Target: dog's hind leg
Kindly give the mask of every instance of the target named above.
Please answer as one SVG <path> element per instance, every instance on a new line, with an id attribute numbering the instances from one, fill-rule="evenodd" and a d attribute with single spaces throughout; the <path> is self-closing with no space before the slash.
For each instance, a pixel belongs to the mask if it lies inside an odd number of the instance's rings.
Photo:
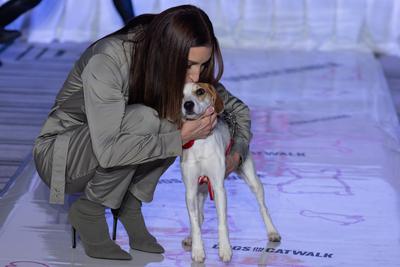
<path id="1" fill-rule="evenodd" d="M 249 186 L 251 190 L 255 195 L 260 209 L 261 214 L 267 229 L 269 242 L 270 241 L 274 242 L 278 242 L 282 239 L 275 227 L 270 216 L 267 208 L 265 202 L 264 190 L 263 185 L 260 180 L 256 173 L 254 162 L 250 153 L 249 154 L 246 159 L 243 163 L 238 173 L 246 182 Z"/>

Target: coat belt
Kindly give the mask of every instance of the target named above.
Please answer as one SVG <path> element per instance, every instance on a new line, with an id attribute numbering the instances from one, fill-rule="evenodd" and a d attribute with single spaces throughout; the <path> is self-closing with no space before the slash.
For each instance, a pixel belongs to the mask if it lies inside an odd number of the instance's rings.
<path id="1" fill-rule="evenodd" d="M 50 193 L 49 202 L 52 204 L 64 204 L 65 191 L 66 175 L 66 170 L 68 150 L 70 139 L 74 131 L 72 130 L 84 123 L 80 123 L 79 125 L 71 125 L 63 131 L 58 133 L 54 145 L 52 165 L 52 169 L 50 187 Z M 66 121 L 70 121 L 71 119 L 66 113 L 58 109 L 53 113 L 60 119 Z"/>
<path id="2" fill-rule="evenodd" d="M 64 204 L 65 189 L 66 177 L 66 168 L 68 149 L 70 139 L 73 131 L 67 131 L 58 135 L 55 141 L 54 146 L 53 155 L 52 170 L 50 186 L 50 197 L 49 202 L 52 204 Z"/>

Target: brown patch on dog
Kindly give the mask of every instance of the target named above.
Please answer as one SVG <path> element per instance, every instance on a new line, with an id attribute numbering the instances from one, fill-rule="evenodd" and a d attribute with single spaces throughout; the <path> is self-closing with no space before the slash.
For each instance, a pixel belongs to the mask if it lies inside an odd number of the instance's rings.
<path id="1" fill-rule="evenodd" d="M 212 101 L 214 104 L 214 108 L 216 113 L 218 114 L 223 112 L 224 108 L 223 100 L 222 99 L 219 95 L 215 88 L 210 84 L 206 83 L 197 83 L 200 87 L 204 89 L 211 97 Z M 205 93 L 203 96 L 199 96 L 199 98 L 202 97 L 204 98 L 206 95 Z"/>

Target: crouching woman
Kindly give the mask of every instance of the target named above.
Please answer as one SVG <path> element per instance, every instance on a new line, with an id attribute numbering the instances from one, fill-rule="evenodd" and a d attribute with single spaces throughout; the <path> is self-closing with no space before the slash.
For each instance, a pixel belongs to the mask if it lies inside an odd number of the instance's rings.
<path id="1" fill-rule="evenodd" d="M 50 188 L 50 203 L 64 203 L 64 194 L 83 192 L 82 196 L 70 206 L 69 221 L 78 232 L 87 255 L 95 258 L 116 259 L 131 259 L 131 256 L 110 239 L 105 216 L 105 208 L 120 209 L 119 219 L 127 231 L 131 248 L 154 253 L 163 253 L 164 249 L 147 230 L 141 211 L 141 203 L 151 201 L 160 176 L 182 152 L 182 145 L 188 141 L 208 137 L 216 123 L 216 116 L 211 107 L 203 118 L 181 123 L 181 106 L 184 83 L 201 81 L 214 84 L 225 102 L 226 111 L 236 117 L 237 125 L 234 138 L 235 143 L 228 158 L 228 173 L 237 167 L 241 158 L 245 158 L 251 136 L 248 108 L 239 100 L 231 95 L 218 81 L 222 74 L 222 58 L 212 25 L 207 15 L 199 8 L 189 5 L 185 5 L 168 9 L 157 15 L 146 14 L 137 17 L 122 29 L 99 40 L 86 49 L 74 66 L 57 96 L 53 107 L 35 143 L 34 158 L 38 174 Z M 214 78 L 217 65 L 219 70 Z"/>

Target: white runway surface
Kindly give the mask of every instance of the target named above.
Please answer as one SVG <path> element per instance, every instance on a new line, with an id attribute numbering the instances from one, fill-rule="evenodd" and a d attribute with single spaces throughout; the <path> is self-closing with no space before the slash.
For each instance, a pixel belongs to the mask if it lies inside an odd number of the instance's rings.
<path id="1" fill-rule="evenodd" d="M 228 199 L 228 221 L 233 254 L 232 260 L 228 265 L 218 259 L 217 218 L 214 203 L 207 199 L 203 229 L 206 258 L 203 264 L 193 263 L 189 252 L 182 247 L 181 241 L 189 232 L 189 223 L 185 204 L 184 187 L 181 178 L 178 161 L 163 175 L 157 188 L 154 201 L 143 205 L 143 211 L 149 228 L 166 250 L 163 256 L 130 250 L 133 261 L 113 261 L 93 259 L 86 256 L 79 241 L 76 249 L 71 249 L 71 235 L 67 217 L 68 203 L 62 206 L 48 204 L 49 190 L 35 173 L 32 177 L 32 162 L 0 201 L 2 223 L 0 231 L 0 266 L 12 267 L 67 266 L 251 266 L 267 266 L 304 267 L 327 266 L 400 267 L 400 158 L 399 125 L 381 68 L 371 54 L 348 52 L 273 52 L 224 49 L 225 73 L 223 82 L 230 91 L 251 107 L 253 138 L 251 147 L 258 173 L 264 185 L 268 209 L 282 237 L 281 243 L 268 243 L 267 235 L 254 197 L 245 183 L 233 173 L 225 182 Z M 129 252 L 128 237 L 120 224 L 117 236 L 117 243 Z M 10 47 L 1 59 L 5 58 L 13 51 Z M 3 80 L 7 64 L 0 69 Z M 107 210 L 111 231 L 112 216 Z M 54 95 L 58 89 L 55 84 Z"/>

